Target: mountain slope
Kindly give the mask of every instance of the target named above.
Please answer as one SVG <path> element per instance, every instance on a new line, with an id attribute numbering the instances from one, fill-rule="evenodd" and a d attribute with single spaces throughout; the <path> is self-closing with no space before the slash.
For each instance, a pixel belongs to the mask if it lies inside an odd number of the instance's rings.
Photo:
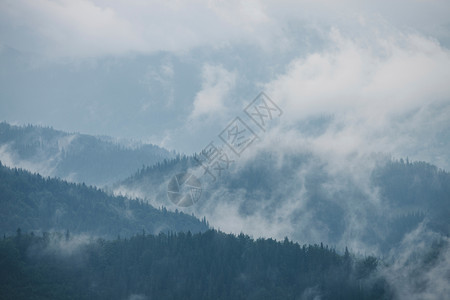
<path id="1" fill-rule="evenodd" d="M 355 259 L 347 253 L 343 256 L 322 245 L 307 245 L 301 246 L 286 239 L 282 242 L 262 239 L 254 240 L 244 235 L 234 236 L 215 231 L 208 231 L 200 234 L 138 235 L 126 240 L 104 241 L 77 241 L 77 237 L 58 235 L 31 236 L 21 233 L 0 242 L 0 257 L 8 258 L 0 261 L 0 298 L 5 299 L 49 298 L 54 299 L 319 299 L 391 299 L 390 289 L 386 282 L 377 275 L 378 261 L 374 258 Z"/>
<path id="2" fill-rule="evenodd" d="M 140 201 L 127 199 L 123 197 L 113 197 L 98 189 L 81 184 L 68 183 L 59 179 L 47 178 L 18 169 L 10 169 L 0 164 L 0 233 L 13 234 L 19 226 L 24 231 L 47 231 L 51 230 L 64 231 L 68 230 L 74 233 L 85 233 L 90 235 L 107 237 L 128 236 L 144 231 L 150 233 L 188 231 L 197 232 L 207 230 L 208 226 L 205 220 L 202 222 L 192 216 L 176 212 L 169 212 L 164 208 L 160 210 Z"/>
<path id="3" fill-rule="evenodd" d="M 207 176 L 202 176 L 203 188 L 201 200 L 193 206 L 184 210 L 206 217 L 214 227 L 230 232 L 238 233 L 241 231 L 258 236 L 282 238 L 286 236 L 298 241 L 311 243 L 322 241 L 342 247 L 348 246 L 358 252 L 373 251 L 378 254 L 387 253 L 400 242 L 409 233 L 422 224 L 428 229 L 443 235 L 450 235 L 450 174 L 424 162 L 395 161 L 382 157 L 375 161 L 371 160 L 339 169 L 328 162 L 310 154 L 285 156 L 281 159 L 272 153 L 263 152 L 224 172 L 216 182 L 207 182 Z M 156 205 L 161 203 L 171 205 L 167 198 L 167 183 L 174 174 L 188 170 L 195 170 L 197 164 L 192 158 L 184 157 L 151 167 L 145 168 L 115 187 L 116 193 L 135 195 L 139 196 Z"/>
<path id="4" fill-rule="evenodd" d="M 172 158 L 173 154 L 162 148 L 148 144 L 142 144 L 135 146 L 128 146 L 122 145 L 106 137 L 96 137 L 77 133 L 71 134 L 49 128 L 34 126 L 13 126 L 3 122 L 0 126 L 0 159 L 6 166 L 24 168 L 47 176 L 58 177 L 80 183 L 94 184 L 99 186 L 115 182 L 127 177 L 143 165 L 152 165 L 165 159 Z"/>

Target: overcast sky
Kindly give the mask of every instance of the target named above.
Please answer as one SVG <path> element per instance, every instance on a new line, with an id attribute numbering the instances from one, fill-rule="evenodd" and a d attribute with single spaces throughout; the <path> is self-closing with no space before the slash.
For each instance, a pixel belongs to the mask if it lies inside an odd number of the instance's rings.
<path id="1" fill-rule="evenodd" d="M 307 142 L 315 149 L 324 149 L 344 154 L 356 151 L 379 152 L 429 161 L 449 170 L 450 119 L 450 3 L 446 1 L 212 1 L 96 1 L 0 0 L 0 119 L 15 124 L 40 124 L 68 131 L 137 139 L 187 153 L 202 150 L 235 116 L 242 116 L 242 110 L 260 91 L 264 91 L 285 111 L 276 129 L 278 133 Z M 313 134 L 303 125 L 315 119 L 323 120 L 325 129 Z"/>

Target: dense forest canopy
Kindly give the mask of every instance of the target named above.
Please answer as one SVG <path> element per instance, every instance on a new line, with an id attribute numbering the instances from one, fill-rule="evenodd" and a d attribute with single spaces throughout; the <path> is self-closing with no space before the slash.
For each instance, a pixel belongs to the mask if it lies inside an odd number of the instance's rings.
<path id="1" fill-rule="evenodd" d="M 169 212 L 164 208 L 158 209 L 140 200 L 131 200 L 124 197 L 117 197 L 109 195 L 98 188 L 81 184 L 70 183 L 54 178 L 46 178 L 21 169 L 11 169 L 0 164 L 0 231 L 9 235 L 14 234 L 19 226 L 25 231 L 43 231 L 56 230 L 62 231 L 69 230 L 74 233 L 86 233 L 103 237 L 115 238 L 119 236 L 130 236 L 143 230 L 149 233 L 155 233 L 171 231 L 177 232 L 189 230 L 193 232 L 205 231 L 209 228 L 206 220 L 201 221 L 194 217 L 177 211 Z"/>
<path id="2" fill-rule="evenodd" d="M 243 234 L 237 236 L 212 230 L 197 234 L 185 233 L 172 233 L 153 235 L 140 234 L 127 239 L 105 240 L 101 239 L 84 241 L 68 232 L 37 235 L 30 233 L 25 234 L 19 229 L 15 236 L 4 238 L 0 242 L 0 298 L 5 299 L 224 299 L 319 299 L 390 299 L 393 293 L 386 281 L 377 274 L 379 262 L 375 257 L 356 258 L 346 252 L 342 255 L 324 245 L 300 245 L 286 239 L 281 243 L 271 239 L 254 240 Z"/>

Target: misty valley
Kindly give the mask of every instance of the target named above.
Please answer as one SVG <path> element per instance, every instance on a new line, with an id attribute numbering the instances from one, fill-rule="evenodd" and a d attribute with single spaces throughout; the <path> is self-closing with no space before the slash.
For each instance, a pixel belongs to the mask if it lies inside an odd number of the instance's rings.
<path id="1" fill-rule="evenodd" d="M 153 0 L 0 0 L 0 299 L 225 300 L 249 299 L 342 300 L 450 300 L 450 1 L 446 0 L 327 0 L 175 1 Z"/>
<path id="2" fill-rule="evenodd" d="M 450 174 L 428 163 L 393 158 L 382 154 L 367 156 L 342 168 L 313 153 L 298 151 L 280 154 L 261 143 L 249 157 L 243 157 L 216 181 L 202 180 L 202 195 L 193 206 L 180 207 L 168 199 L 168 183 L 174 175 L 187 170 L 201 170 L 194 156 L 180 155 L 152 145 L 128 144 L 109 138 L 68 133 L 41 126 L 18 126 L 0 123 L 0 227 L 4 237 L 0 242 L 0 299 L 398 299 L 406 292 L 426 296 L 431 288 L 442 288 L 448 278 L 445 267 L 449 263 L 450 205 Z"/>

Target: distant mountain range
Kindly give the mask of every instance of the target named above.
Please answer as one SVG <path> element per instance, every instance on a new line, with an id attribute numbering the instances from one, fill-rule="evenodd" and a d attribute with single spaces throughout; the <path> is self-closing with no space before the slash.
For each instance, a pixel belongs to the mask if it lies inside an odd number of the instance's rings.
<path id="1" fill-rule="evenodd" d="M 99 137 L 76 133 L 67 133 L 50 128 L 30 125 L 26 126 L 14 126 L 4 122 L 0 126 L 0 160 L 4 165 L 22 168 L 48 176 L 57 177 L 79 183 L 83 182 L 99 186 L 103 186 L 123 179 L 129 176 L 144 165 L 147 166 L 175 157 L 175 154 L 155 145 L 136 143 L 132 145 L 116 141 L 108 137 Z"/>

